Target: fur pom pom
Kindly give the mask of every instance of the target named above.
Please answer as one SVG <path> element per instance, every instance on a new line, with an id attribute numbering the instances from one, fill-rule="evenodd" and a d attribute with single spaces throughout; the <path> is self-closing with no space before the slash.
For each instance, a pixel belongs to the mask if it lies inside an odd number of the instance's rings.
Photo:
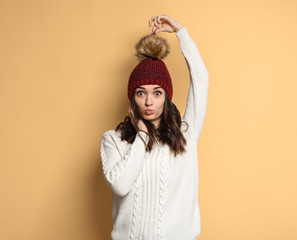
<path id="1" fill-rule="evenodd" d="M 167 57 L 167 56 L 170 52 L 169 44 L 168 44 L 167 40 L 161 37 L 156 34 L 148 34 L 141 38 L 137 44 L 135 44 L 135 47 L 137 52 L 135 55 L 140 61 L 148 57 L 157 58 L 163 59 Z"/>

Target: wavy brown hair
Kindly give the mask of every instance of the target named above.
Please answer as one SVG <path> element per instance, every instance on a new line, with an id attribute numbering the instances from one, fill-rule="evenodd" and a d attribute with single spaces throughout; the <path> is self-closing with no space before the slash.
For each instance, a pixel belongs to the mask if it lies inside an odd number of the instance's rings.
<path id="1" fill-rule="evenodd" d="M 143 121 L 147 128 L 149 137 L 149 141 L 146 147 L 146 151 L 150 152 L 157 139 L 160 142 L 169 146 L 171 151 L 174 153 L 174 156 L 181 154 L 186 151 L 185 147 L 187 143 L 183 135 L 181 129 L 181 125 L 183 121 L 188 125 L 186 122 L 181 120 L 180 113 L 176 106 L 170 99 L 167 93 L 165 91 L 165 100 L 163 113 L 162 113 L 159 127 L 156 129 L 154 124 L 150 121 L 146 120 L 139 114 L 134 98 L 134 93 L 131 102 L 131 108 L 134 113 L 135 123 L 140 119 Z M 121 132 L 121 140 L 125 140 L 131 144 L 134 142 L 137 132 L 133 125 L 131 122 L 130 116 L 126 116 L 123 122 L 117 125 L 115 130 Z"/>

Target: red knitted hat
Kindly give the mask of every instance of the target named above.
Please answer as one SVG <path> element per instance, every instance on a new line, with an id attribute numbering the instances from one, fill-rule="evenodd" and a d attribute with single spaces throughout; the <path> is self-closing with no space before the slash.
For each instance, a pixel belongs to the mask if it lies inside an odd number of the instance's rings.
<path id="1" fill-rule="evenodd" d="M 165 64 L 161 58 L 165 58 L 169 53 L 169 46 L 166 40 L 160 37 L 155 34 L 150 34 L 143 37 L 136 45 L 137 54 L 136 55 L 141 60 L 131 73 L 129 78 L 128 89 L 128 97 L 130 102 L 136 88 L 142 85 L 160 85 L 166 91 L 170 98 L 171 101 L 173 92 L 171 77 L 167 68 Z"/>

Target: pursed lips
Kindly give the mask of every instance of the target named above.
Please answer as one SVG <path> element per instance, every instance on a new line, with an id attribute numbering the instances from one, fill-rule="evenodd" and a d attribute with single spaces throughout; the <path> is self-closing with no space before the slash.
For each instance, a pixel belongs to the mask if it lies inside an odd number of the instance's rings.
<path id="1" fill-rule="evenodd" d="M 151 109 L 147 109 L 146 108 L 145 113 L 149 114 L 153 113 L 153 110 Z"/>

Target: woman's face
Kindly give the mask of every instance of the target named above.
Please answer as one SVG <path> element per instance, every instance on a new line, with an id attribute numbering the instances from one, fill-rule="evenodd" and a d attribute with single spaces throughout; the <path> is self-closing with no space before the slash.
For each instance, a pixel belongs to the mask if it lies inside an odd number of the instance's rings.
<path id="1" fill-rule="evenodd" d="M 157 85 L 141 85 L 135 89 L 135 93 L 134 97 L 137 108 L 139 113 L 145 120 L 149 120 L 150 121 L 158 128 L 164 108 L 165 98 L 165 91 L 161 86 Z"/>

